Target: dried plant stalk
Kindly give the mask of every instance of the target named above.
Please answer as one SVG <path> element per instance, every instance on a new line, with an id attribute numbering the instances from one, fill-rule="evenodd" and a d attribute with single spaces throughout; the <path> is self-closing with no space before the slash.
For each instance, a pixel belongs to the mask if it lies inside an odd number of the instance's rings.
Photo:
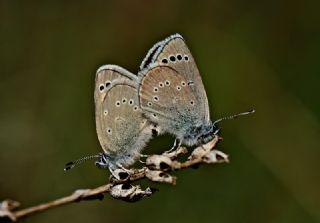
<path id="1" fill-rule="evenodd" d="M 176 171 L 204 164 L 210 164 L 228 162 L 228 156 L 215 148 L 220 139 L 217 135 L 209 142 L 194 149 L 193 151 L 186 161 L 181 162 L 177 160 L 178 157 L 187 153 L 187 148 L 181 147 L 170 153 L 164 153 L 160 155 L 150 155 L 146 160 L 146 165 L 140 169 L 134 169 L 129 173 L 120 170 L 116 171 L 118 178 L 111 178 L 109 183 L 93 189 L 82 189 L 74 191 L 72 194 L 52 201 L 31 207 L 19 210 L 14 210 L 19 206 L 18 202 L 10 200 L 5 200 L 0 203 L 0 222 L 5 220 L 10 221 L 15 221 L 38 212 L 42 212 L 52 208 L 62 206 L 70 203 L 79 202 L 85 200 L 103 199 L 105 194 L 110 194 L 113 198 L 123 200 L 129 202 L 134 202 L 151 195 L 156 191 L 150 188 L 141 189 L 140 185 L 132 185 L 131 183 L 135 182 L 141 179 L 146 178 L 153 182 L 175 184 L 176 182 L 176 177 L 170 174 L 172 171 Z"/>

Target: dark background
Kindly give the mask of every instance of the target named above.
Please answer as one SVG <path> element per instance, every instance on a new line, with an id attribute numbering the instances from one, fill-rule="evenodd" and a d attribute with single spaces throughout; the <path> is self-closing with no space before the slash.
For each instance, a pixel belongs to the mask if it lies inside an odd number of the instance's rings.
<path id="1" fill-rule="evenodd" d="M 106 182 L 107 174 L 89 162 L 67 173 L 63 171 L 64 164 L 76 158 L 101 151 L 95 130 L 93 93 L 95 71 L 102 64 L 117 64 L 135 72 L 150 47 L 156 42 L 177 31 L 184 36 L 198 64 L 208 94 L 211 115 L 215 118 L 255 108 L 255 115 L 221 123 L 223 141 L 218 147 L 230 155 L 231 163 L 212 166 L 204 166 L 199 169 L 178 172 L 177 186 L 143 183 L 160 189 L 159 193 L 138 203 L 130 204 L 107 197 L 103 201 L 83 202 L 62 207 L 31 216 L 21 222 L 177 222 L 204 222 L 227 223 L 236 222 L 309 223 L 320 222 L 320 178 L 319 168 L 320 122 L 319 83 L 320 20 L 320 1 L 283 1 L 273 0 L 255 1 L 251 0 L 181 1 L 130 1 L 0 1 L 0 160 L 0 200 L 9 198 L 20 201 L 23 208 L 66 195 L 76 189 L 96 187 Z M 163 137 L 153 141 L 147 146 L 145 153 L 159 152 L 170 147 L 173 141 L 172 137 Z"/>

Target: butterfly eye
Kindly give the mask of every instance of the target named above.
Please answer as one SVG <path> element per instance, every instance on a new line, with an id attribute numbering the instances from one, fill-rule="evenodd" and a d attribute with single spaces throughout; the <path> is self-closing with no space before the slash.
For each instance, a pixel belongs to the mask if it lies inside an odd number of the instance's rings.
<path id="1" fill-rule="evenodd" d="M 177 56 L 176 56 L 179 61 L 183 59 L 182 58 L 181 54 L 177 54 Z"/>
<path id="2" fill-rule="evenodd" d="M 120 101 L 116 101 L 116 104 L 115 102 L 116 107 L 120 107 Z"/>
<path id="3" fill-rule="evenodd" d="M 111 135 L 112 133 L 112 129 L 110 128 L 107 129 L 107 134 Z"/>
<path id="4" fill-rule="evenodd" d="M 157 115 L 153 113 L 153 117 L 156 118 L 157 116 Z"/>
<path id="5" fill-rule="evenodd" d="M 138 106 L 134 106 L 133 109 L 135 111 L 139 110 L 138 109 Z"/>
<path id="6" fill-rule="evenodd" d="M 164 87 L 164 83 L 163 82 L 159 82 L 159 87 L 162 87 L 160 88 Z"/>
<path id="7" fill-rule="evenodd" d="M 168 62 L 169 61 L 165 58 L 163 58 L 162 61 L 163 64 L 167 64 Z"/>
<path id="8" fill-rule="evenodd" d="M 127 99 L 126 98 L 122 98 L 122 102 L 124 105 L 127 101 Z"/>
<path id="9" fill-rule="evenodd" d="M 177 85 L 176 88 L 179 92 L 181 90 L 181 86 Z"/>
<path id="10" fill-rule="evenodd" d="M 135 100 L 131 99 L 129 101 L 129 105 L 133 105 L 134 101 Z"/>
<path id="11" fill-rule="evenodd" d="M 173 55 L 169 57 L 170 61 L 175 62 L 176 60 L 175 55 L 174 57 Z"/>
<path id="12" fill-rule="evenodd" d="M 105 110 L 104 113 L 104 115 L 108 115 L 108 110 Z"/>
<path id="13" fill-rule="evenodd" d="M 165 83 L 166 86 L 169 86 L 170 85 L 170 81 L 166 80 Z"/>
<path id="14" fill-rule="evenodd" d="M 185 62 L 186 61 L 190 60 L 189 59 L 189 58 L 186 54 L 184 57 Z"/>
<path id="15" fill-rule="evenodd" d="M 194 101 L 190 101 L 190 104 L 193 105 L 194 105 Z"/>
<path id="16" fill-rule="evenodd" d="M 159 100 L 158 96 L 155 96 L 153 97 L 154 101 L 158 101 Z"/>
<path id="17" fill-rule="evenodd" d="M 186 86 L 186 84 L 183 80 L 181 83 L 182 86 Z"/>
<path id="18" fill-rule="evenodd" d="M 100 91 L 103 91 L 104 89 L 104 85 L 100 85 L 99 88 Z"/>
<path id="19" fill-rule="evenodd" d="M 148 102 L 148 106 L 151 107 L 152 105 L 152 103 L 150 102 Z"/>
<path id="20" fill-rule="evenodd" d="M 156 87 L 155 86 L 153 91 L 155 92 L 158 92 L 158 88 Z"/>

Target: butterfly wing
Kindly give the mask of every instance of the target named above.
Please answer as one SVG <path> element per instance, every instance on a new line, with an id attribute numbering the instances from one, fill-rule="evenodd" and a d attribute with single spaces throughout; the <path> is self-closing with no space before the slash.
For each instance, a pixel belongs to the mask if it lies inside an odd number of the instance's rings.
<path id="1" fill-rule="evenodd" d="M 150 69 L 143 79 L 140 86 L 139 91 L 140 101 L 142 110 L 145 111 L 145 115 L 153 122 L 158 123 L 164 132 L 168 132 L 178 136 L 180 135 L 184 135 L 187 130 L 194 126 L 202 125 L 203 120 L 201 116 L 199 116 L 197 107 L 200 105 L 197 101 L 195 96 L 192 91 L 192 90 L 185 77 L 172 68 L 167 66 L 157 66 L 157 67 Z"/>
<path id="2" fill-rule="evenodd" d="M 140 84 L 139 93 L 142 109 L 150 113 L 150 117 L 154 122 L 155 114 L 159 115 L 157 123 L 164 128 L 167 126 L 166 131 L 178 135 L 176 131 L 182 131 L 181 134 L 186 131 L 186 128 L 191 128 L 191 126 L 199 126 L 204 125 L 210 122 L 208 102 L 205 90 L 197 67 L 193 57 L 184 40 L 179 34 L 175 34 L 156 44 L 150 49 L 146 57 L 143 61 L 140 67 L 141 70 L 139 74 Z M 155 102 L 155 98 L 157 95 L 159 96 L 159 100 Z M 170 85 L 165 85 L 166 81 L 169 81 Z M 159 88 L 159 92 L 155 92 L 156 88 Z M 164 83 L 163 89 L 159 86 Z"/>
<path id="3" fill-rule="evenodd" d="M 151 125 L 143 115 L 140 106 L 136 87 L 135 86 L 135 80 L 137 76 L 120 67 L 113 65 L 107 65 L 98 69 L 96 76 L 95 97 L 96 129 L 101 146 L 105 153 L 110 155 L 116 164 L 127 165 L 131 164 L 139 157 L 140 151 L 148 140 L 152 137 Z"/>
<path id="4" fill-rule="evenodd" d="M 152 68 L 158 66 L 168 66 L 172 68 L 185 78 L 186 83 L 189 85 L 198 103 L 198 114 L 204 118 L 208 123 L 210 120 L 208 101 L 205 89 L 204 88 L 199 71 L 196 65 L 195 61 L 182 36 L 178 34 L 174 34 L 164 40 L 157 43 L 150 49 L 147 55 L 140 66 L 141 71 L 139 75 L 141 79 Z"/>

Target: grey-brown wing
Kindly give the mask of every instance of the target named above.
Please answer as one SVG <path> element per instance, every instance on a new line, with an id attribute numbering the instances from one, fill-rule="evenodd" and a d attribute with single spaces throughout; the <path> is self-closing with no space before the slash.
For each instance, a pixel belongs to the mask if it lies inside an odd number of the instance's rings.
<path id="1" fill-rule="evenodd" d="M 151 48 L 146 57 L 143 61 L 140 67 L 141 71 L 139 74 L 140 78 L 141 78 L 148 73 L 150 69 L 159 66 L 167 66 L 172 68 L 178 73 L 184 77 L 187 84 L 190 87 L 197 102 L 198 115 L 202 117 L 206 121 L 210 121 L 210 116 L 209 112 L 208 101 L 202 80 L 194 59 L 184 40 L 181 35 L 175 34 L 156 44 Z"/>
<path id="2" fill-rule="evenodd" d="M 167 66 L 159 66 L 150 69 L 145 75 L 140 84 L 139 93 L 141 108 L 152 122 L 158 123 L 162 130 L 177 135 L 179 131 L 183 132 L 192 126 L 202 125 L 203 121 L 202 118 L 199 114 L 198 108 L 201 106 L 197 100 L 192 90 L 185 77 L 172 68 Z"/>
<path id="3" fill-rule="evenodd" d="M 134 83 L 136 76 L 127 71 L 122 68 L 112 65 L 108 65 L 99 69 L 96 75 L 95 98 L 96 129 L 100 143 L 105 153 L 131 155 L 136 157 L 145 144 L 152 136 L 151 129 L 151 125 L 145 117 L 143 117 L 139 102 L 137 90 Z M 124 163 L 128 165 L 132 163 Z"/>

